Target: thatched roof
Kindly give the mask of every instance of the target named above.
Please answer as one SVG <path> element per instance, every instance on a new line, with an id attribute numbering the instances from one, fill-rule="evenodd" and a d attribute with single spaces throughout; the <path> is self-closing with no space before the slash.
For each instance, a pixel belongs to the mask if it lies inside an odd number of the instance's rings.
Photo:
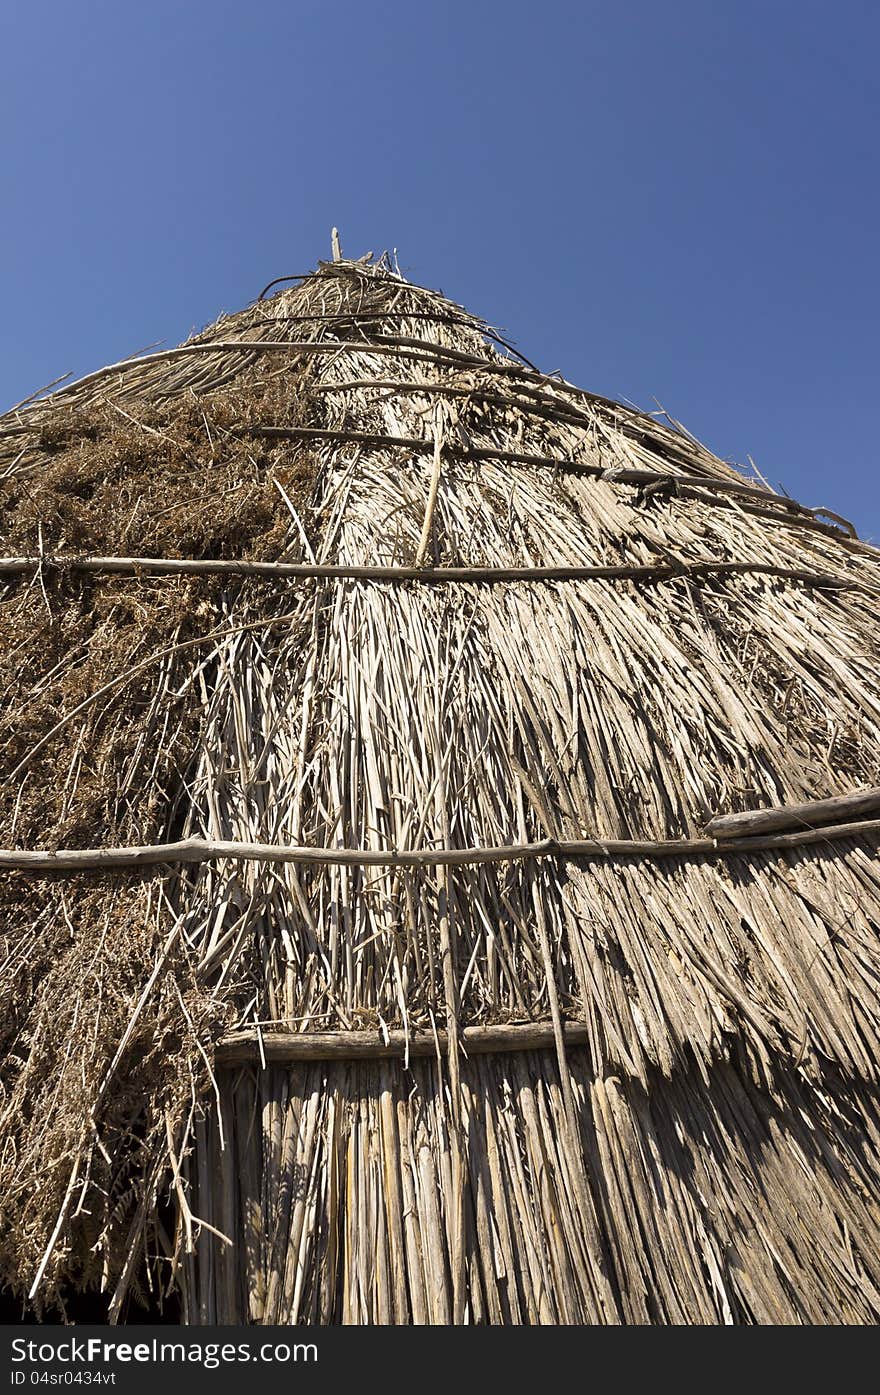
<path id="1" fill-rule="evenodd" d="M 385 262 L 325 264 L 181 346 L 108 368 L 0 419 L 0 846 L 2 934 L 0 1274 L 38 1307 L 98 1287 L 123 1318 L 131 1292 L 181 1293 L 186 1321 L 875 1322 L 880 1315 L 878 1176 L 880 715 L 880 555 L 833 514 L 800 506 L 721 461 L 677 426 L 539 374 L 462 307 L 406 282 Z M 782 808 L 774 817 L 712 823 L 718 816 Z"/>

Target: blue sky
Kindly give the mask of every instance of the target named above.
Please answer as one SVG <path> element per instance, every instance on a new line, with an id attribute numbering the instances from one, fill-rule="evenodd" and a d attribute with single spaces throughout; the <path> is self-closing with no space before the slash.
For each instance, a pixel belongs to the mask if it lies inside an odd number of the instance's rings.
<path id="1" fill-rule="evenodd" d="M 34 0 L 2 7 L 0 42 L 5 59 L 0 89 L 2 328 L 0 335 L 0 408 L 65 372 L 81 373 L 158 341 L 173 343 L 220 312 L 241 307 L 274 276 L 306 270 L 329 253 L 329 229 L 338 223 L 347 255 L 396 246 L 407 275 L 440 288 L 507 330 L 532 360 L 585 386 L 653 408 L 655 398 L 722 456 L 744 462 L 748 452 L 769 479 L 806 504 L 828 506 L 853 519 L 861 535 L 880 542 L 880 491 L 876 468 L 878 353 L 878 181 L 880 6 L 858 0 L 667 0 L 544 0 L 412 0 L 406 4 L 344 0 L 81 1 Z"/>

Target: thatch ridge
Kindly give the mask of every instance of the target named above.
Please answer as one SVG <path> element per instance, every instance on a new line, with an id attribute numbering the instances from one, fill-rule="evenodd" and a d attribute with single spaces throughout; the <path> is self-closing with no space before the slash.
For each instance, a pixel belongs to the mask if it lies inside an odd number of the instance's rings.
<path id="1" fill-rule="evenodd" d="M 154 845 L 175 863 L 145 871 L 0 871 L 4 941 L 0 1264 L 6 1281 L 46 1302 L 76 1283 L 103 1286 L 118 1316 L 133 1284 L 181 1288 L 190 1321 L 876 1321 L 878 998 L 880 906 L 876 821 L 797 832 L 671 859 L 718 814 L 820 801 L 880 783 L 880 671 L 874 614 L 880 556 L 829 511 L 801 508 L 719 460 L 682 430 L 516 362 L 480 319 L 379 264 L 332 263 L 181 346 L 101 371 L 0 419 L 0 625 L 7 636 L 0 846 L 19 853 Z M 270 1033 L 444 1035 L 437 1061 L 213 1067 L 218 1042 L 232 1032 Z M 552 1032 L 555 1050 L 467 1056 L 468 1030 L 534 1024 Z M 458 866 L 442 850 L 544 848 L 541 857 Z M 271 860 L 258 847 L 337 851 L 342 862 Z M 220 850 L 189 867 L 168 845 Z M 205 566 L 174 576 L 174 559 Z M 170 1197 L 173 1235 L 157 1205 Z"/>

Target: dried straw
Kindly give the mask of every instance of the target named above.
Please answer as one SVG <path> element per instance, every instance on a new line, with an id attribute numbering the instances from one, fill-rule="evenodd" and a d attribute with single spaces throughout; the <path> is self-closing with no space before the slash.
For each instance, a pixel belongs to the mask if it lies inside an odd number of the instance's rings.
<path id="1" fill-rule="evenodd" d="M 192 864 L 63 874 L 32 860 L 4 874 L 0 1256 L 6 1281 L 46 1303 L 75 1286 L 102 1286 L 117 1318 L 137 1285 L 182 1292 L 187 1321 L 322 1322 L 870 1322 L 880 1317 L 877 1066 L 880 1056 L 880 873 L 867 821 L 736 841 L 717 855 L 669 856 L 668 843 L 699 843 L 712 816 L 821 801 L 880 783 L 879 555 L 825 509 L 808 510 L 755 485 L 677 428 L 536 373 L 494 346 L 482 321 L 379 264 L 337 262 L 175 349 L 107 369 L 9 415 L 0 425 L 0 626 L 5 637 L 0 844 L 13 853 L 173 845 L 213 850 Z M 216 1043 L 234 1027 L 256 1045 L 281 1036 L 361 1034 L 402 1045 L 403 1058 L 234 1063 Z M 542 1049 L 468 1051 L 469 1032 L 535 1030 Z M 466 861 L 445 853 L 525 846 L 553 855 Z M 279 861 L 264 848 L 319 853 Z M 174 560 L 210 564 L 175 576 Z"/>

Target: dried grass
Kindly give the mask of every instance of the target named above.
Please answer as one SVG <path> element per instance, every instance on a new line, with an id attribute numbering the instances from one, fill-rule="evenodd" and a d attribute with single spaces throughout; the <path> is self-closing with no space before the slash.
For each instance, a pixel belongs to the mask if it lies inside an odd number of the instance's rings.
<path id="1" fill-rule="evenodd" d="M 148 1249 L 153 1283 L 182 1289 L 189 1321 L 876 1321 L 876 1182 L 880 872 L 870 835 L 775 853 L 412 869 L 223 861 L 143 876 L 3 877 L 4 992 L 0 1261 L 7 1281 L 49 1300 L 64 1283 L 102 1284 L 118 1313 Z M 209 330 L 188 349 L 94 376 L 0 422 L 3 552 L 303 559 L 357 566 L 656 566 L 658 575 L 636 579 L 387 585 L 364 579 L 110 578 L 47 567 L 0 581 L 5 781 L 0 788 L 5 847 L 95 846 L 181 837 L 376 850 L 516 844 L 546 838 L 689 838 L 715 813 L 821 798 L 880 780 L 880 654 L 874 621 L 880 554 L 742 477 L 679 430 L 520 367 L 488 345 L 486 325 L 387 269 L 342 263 Z M 231 1023 L 308 1031 L 563 1020 L 586 1024 L 588 1047 L 427 1063 L 297 1067 L 211 1076 L 212 1044 Z M 669 575 L 670 564 L 750 563 L 755 573 Z M 81 701 L 130 668 L 134 676 L 66 721 Z M 657 490 L 607 472 L 648 470 L 672 487 Z M 176 1234 L 158 1231 L 158 1196 L 176 1206 Z M 259 436 L 259 426 L 342 435 Z"/>

